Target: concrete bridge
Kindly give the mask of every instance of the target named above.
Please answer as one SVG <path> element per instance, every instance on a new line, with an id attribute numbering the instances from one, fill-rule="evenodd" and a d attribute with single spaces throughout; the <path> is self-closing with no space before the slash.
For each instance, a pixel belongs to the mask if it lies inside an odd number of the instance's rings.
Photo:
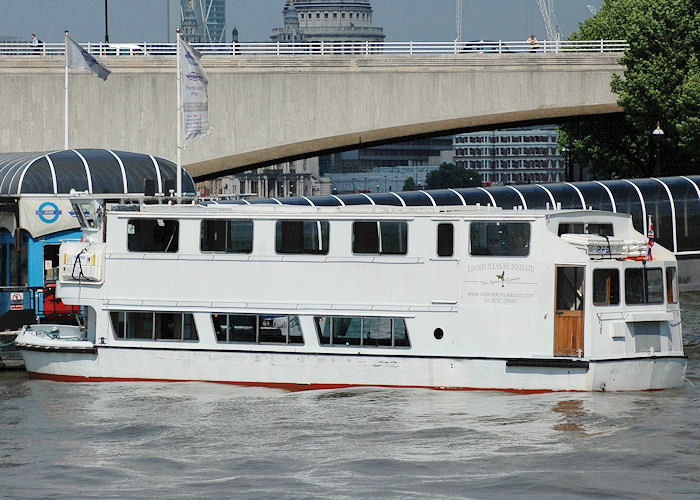
<path id="1" fill-rule="evenodd" d="M 258 56 L 254 55 L 206 55 L 201 61 L 209 76 L 209 120 L 213 129 L 211 135 L 187 142 L 182 162 L 198 180 L 303 157 L 400 139 L 571 118 L 620 112 L 609 86 L 612 73 L 622 73 L 618 53 L 476 53 L 463 54 Z M 71 71 L 70 147 L 105 148 L 145 152 L 172 159 L 176 156 L 176 88 L 174 56 L 102 57 L 102 61 L 113 71 L 106 83 L 85 72 Z M 0 151 L 11 152 L 63 149 L 63 56 L 30 57 L 0 57 L 2 120 L 0 124 Z"/>

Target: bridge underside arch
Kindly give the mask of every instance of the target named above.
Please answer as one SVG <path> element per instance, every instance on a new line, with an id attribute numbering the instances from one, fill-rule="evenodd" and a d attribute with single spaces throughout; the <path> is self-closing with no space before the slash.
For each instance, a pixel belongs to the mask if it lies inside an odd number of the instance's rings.
<path id="1" fill-rule="evenodd" d="M 185 143 L 181 161 L 198 181 L 300 158 L 409 139 L 537 123 L 558 123 L 577 117 L 619 112 L 609 83 L 613 74 L 623 74 L 619 53 L 474 53 L 452 54 L 391 54 L 307 56 L 207 56 L 202 62 L 209 75 L 209 135 Z M 112 74 L 106 83 L 84 72 L 71 72 L 69 146 L 146 152 L 166 159 L 177 152 L 175 64 L 171 56 L 117 58 L 110 60 Z M 40 58 L 0 58 L 0 72 L 8 76 L 0 91 L 0 101 L 8 118 L 0 124 L 0 151 L 50 151 L 64 147 L 63 83 L 64 59 L 49 56 Z"/>
<path id="2" fill-rule="evenodd" d="M 247 171 L 275 164 L 326 154 L 412 139 L 449 135 L 458 133 L 523 126 L 546 123 L 560 123 L 574 119 L 582 119 L 622 113 L 622 109 L 614 103 L 533 109 L 449 119 L 356 132 L 309 140 L 220 157 L 188 164 L 186 167 L 196 182 Z"/>

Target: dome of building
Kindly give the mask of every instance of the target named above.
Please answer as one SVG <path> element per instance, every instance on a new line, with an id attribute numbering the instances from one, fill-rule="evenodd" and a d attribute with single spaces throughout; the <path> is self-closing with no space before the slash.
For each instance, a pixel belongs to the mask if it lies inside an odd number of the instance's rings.
<path id="1" fill-rule="evenodd" d="M 384 41 L 383 28 L 372 26 L 372 8 L 369 0 L 286 0 L 283 10 L 283 27 L 274 29 L 271 40 L 282 42 L 303 39 L 304 41 L 349 42 Z M 290 38 L 289 34 L 297 30 L 302 37 Z"/>

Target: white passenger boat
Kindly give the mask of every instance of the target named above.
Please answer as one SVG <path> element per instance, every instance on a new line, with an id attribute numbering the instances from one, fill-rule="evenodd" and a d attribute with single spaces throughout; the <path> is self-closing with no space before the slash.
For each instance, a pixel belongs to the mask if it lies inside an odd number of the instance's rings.
<path id="1" fill-rule="evenodd" d="M 60 249 L 61 270 L 57 293 L 65 303 L 83 306 L 86 320 L 82 328 L 27 327 L 17 340 L 30 376 L 61 381 L 204 381 L 285 388 L 290 390 L 363 386 L 414 387 L 455 390 L 492 389 L 515 391 L 581 391 L 662 389 L 682 385 L 685 369 L 677 286 L 676 259 L 661 245 L 649 247 L 647 238 L 634 230 L 629 215 L 593 211 L 503 210 L 486 207 L 310 207 L 286 205 L 117 204 L 103 207 L 95 200 L 74 200 L 84 233 L 82 242 L 64 242 Z"/>

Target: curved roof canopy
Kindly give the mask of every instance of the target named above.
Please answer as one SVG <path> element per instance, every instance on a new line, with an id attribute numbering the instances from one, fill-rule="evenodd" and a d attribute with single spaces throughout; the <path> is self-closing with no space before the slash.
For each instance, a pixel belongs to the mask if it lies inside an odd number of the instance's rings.
<path id="1" fill-rule="evenodd" d="M 176 188 L 176 165 L 171 161 L 145 154 L 103 149 L 72 149 L 51 152 L 17 153 L 0 154 L 0 196 L 20 196 L 26 194 L 44 194 L 48 195 L 69 194 L 71 189 L 98 194 L 137 194 L 145 192 L 145 180 L 155 180 L 155 191 L 163 193 Z M 182 189 L 185 194 L 195 194 L 194 183 L 190 175 L 183 169 Z"/>
<path id="2" fill-rule="evenodd" d="M 675 252 L 696 252 L 700 250 L 700 176 L 679 176 L 664 178 L 596 181 L 585 182 L 463 188 L 392 193 L 357 193 L 322 196 L 218 201 L 208 202 L 216 204 L 270 204 L 324 206 L 369 205 L 420 206 L 490 205 L 508 209 L 519 207 L 534 209 L 545 209 L 549 207 L 560 207 L 566 209 L 584 209 L 589 208 L 630 214 L 635 228 L 642 234 L 647 234 L 648 215 L 652 216 L 657 241 Z"/>

